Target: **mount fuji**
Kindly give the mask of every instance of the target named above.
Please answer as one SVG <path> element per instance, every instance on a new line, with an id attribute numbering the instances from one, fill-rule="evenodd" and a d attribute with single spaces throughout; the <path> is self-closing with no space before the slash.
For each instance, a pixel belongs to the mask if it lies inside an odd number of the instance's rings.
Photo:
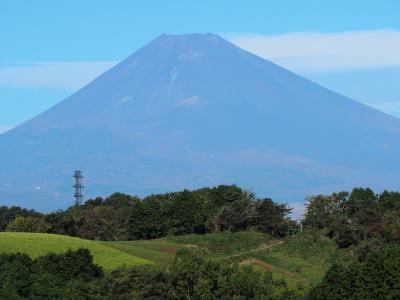
<path id="1" fill-rule="evenodd" d="M 139 195 L 221 184 L 235 184 L 279 201 L 296 202 L 311 194 L 344 190 L 357 186 L 368 186 L 377 190 L 398 188 L 400 180 L 400 120 L 329 90 L 268 61 L 235 46 L 217 35 L 209 34 L 191 34 L 187 35 L 161 35 L 69 97 L 43 113 L 0 136 L 0 203 L 49 210 L 60 208 L 72 203 L 72 176 L 75 169 L 83 170 L 86 198 L 118 191 Z"/>

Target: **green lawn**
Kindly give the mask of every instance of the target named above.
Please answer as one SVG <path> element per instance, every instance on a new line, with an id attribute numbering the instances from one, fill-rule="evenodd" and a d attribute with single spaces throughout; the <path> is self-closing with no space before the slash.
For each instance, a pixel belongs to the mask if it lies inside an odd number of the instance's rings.
<path id="1" fill-rule="evenodd" d="M 51 234 L 33 233 L 5 232 L 0 232 L 0 253 L 9 253 L 20 252 L 25 253 L 34 258 L 45 255 L 51 252 L 58 253 L 66 252 L 68 249 L 75 250 L 79 248 L 88 248 L 94 257 L 94 263 L 95 263 L 103 267 L 105 271 L 110 271 L 124 265 L 131 266 L 146 264 L 150 264 L 151 262 L 142 258 L 123 252 L 98 242 L 80 239 L 67 236 Z"/>

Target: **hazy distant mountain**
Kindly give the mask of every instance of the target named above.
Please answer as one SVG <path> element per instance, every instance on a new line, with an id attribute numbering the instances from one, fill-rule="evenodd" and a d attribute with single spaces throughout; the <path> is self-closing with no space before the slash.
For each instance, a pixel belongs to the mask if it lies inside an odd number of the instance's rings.
<path id="1" fill-rule="evenodd" d="M 235 46 L 213 34 L 192 34 L 188 35 L 163 35 L 157 38 L 74 94 L 44 113 L 0 136 L 0 203 L 15 204 L 44 209 L 58 208 L 72 202 L 72 176 L 75 169 L 83 170 L 87 196 L 103 195 L 116 191 L 140 194 L 228 183 L 234 183 L 252 189 L 259 194 L 288 202 L 302 200 L 305 195 L 367 185 L 377 189 L 399 187 L 400 143 L 400 120 L 333 92 Z"/>

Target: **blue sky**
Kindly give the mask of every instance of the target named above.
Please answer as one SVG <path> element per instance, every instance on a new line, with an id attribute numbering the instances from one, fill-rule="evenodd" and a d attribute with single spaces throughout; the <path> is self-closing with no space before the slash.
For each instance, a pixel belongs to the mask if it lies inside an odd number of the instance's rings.
<path id="1" fill-rule="evenodd" d="M 210 32 L 219 34 L 240 46 L 277 63 L 325 86 L 361 102 L 371 105 L 400 118 L 400 1 L 371 0 L 335 1 L 237 1 L 233 0 L 195 1 L 151 1 L 88 1 L 2 0 L 0 4 L 0 133 L 32 117 L 65 98 L 111 66 L 162 33 L 177 33 Z"/>

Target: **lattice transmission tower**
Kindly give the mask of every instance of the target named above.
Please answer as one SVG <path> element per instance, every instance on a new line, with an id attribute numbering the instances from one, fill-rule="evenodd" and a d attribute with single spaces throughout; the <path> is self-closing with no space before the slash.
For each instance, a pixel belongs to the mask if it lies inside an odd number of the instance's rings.
<path id="1" fill-rule="evenodd" d="M 82 185 L 83 175 L 82 177 L 82 172 L 78 170 L 76 170 L 74 175 L 73 177 L 75 180 L 75 184 L 73 187 L 75 191 L 74 195 L 75 201 L 75 205 L 79 205 L 82 204 L 84 196 L 82 193 L 82 189 L 85 187 Z"/>

